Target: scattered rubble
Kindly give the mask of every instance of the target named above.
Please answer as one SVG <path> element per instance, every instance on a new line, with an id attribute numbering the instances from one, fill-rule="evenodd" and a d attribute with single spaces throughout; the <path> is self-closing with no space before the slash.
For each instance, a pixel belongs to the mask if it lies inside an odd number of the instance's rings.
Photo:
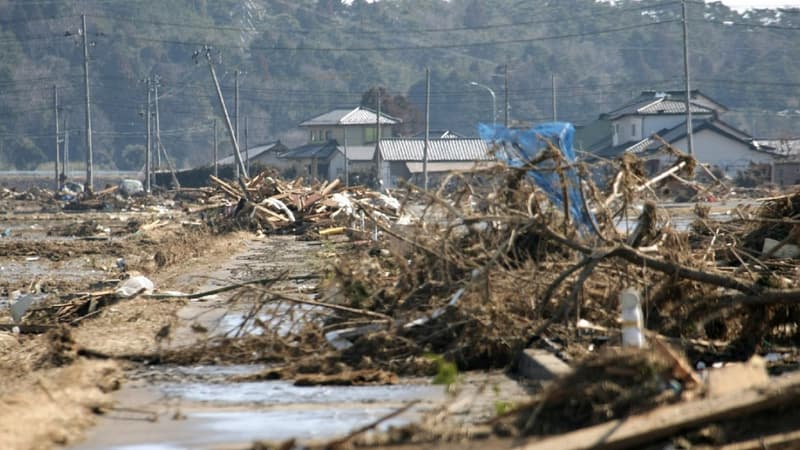
<path id="1" fill-rule="evenodd" d="M 272 363 L 254 379 L 292 379 L 299 385 L 348 385 L 394 383 L 404 375 L 432 376 L 442 371 L 442 360 L 455 365 L 452 370 L 516 369 L 521 352 L 532 348 L 558 359 L 572 368 L 542 385 L 529 402 L 512 405 L 482 426 L 484 431 L 444 429 L 445 421 L 429 421 L 375 438 L 381 443 L 441 442 L 479 435 L 528 439 L 521 448 L 626 448 L 667 441 L 673 445 L 720 445 L 754 438 L 760 430 L 744 430 L 739 420 L 775 413 L 795 401 L 800 385 L 794 373 L 777 380 L 775 389 L 754 384 L 771 373 L 794 371 L 800 363 L 798 259 L 800 252 L 800 192 L 792 192 L 731 206 L 721 213 L 714 203 L 700 202 L 680 210 L 663 206 L 663 195 L 718 201 L 731 195 L 732 188 L 694 160 L 665 144 L 674 164 L 659 173 L 646 175 L 642 162 L 630 155 L 604 165 L 611 178 L 603 182 L 588 176 L 593 170 L 573 157 L 568 130 L 539 129 L 528 134 L 495 129 L 496 152 L 507 164 L 452 175 L 427 192 L 410 184 L 388 194 L 334 182 L 306 184 L 301 180 L 285 181 L 268 172 L 233 183 L 211 176 L 211 187 L 161 193 L 158 197 L 122 196 L 116 186 L 67 204 L 79 210 L 117 208 L 132 211 L 164 208 L 159 218 L 132 219 L 112 228 L 88 219 L 48 231 L 56 236 L 138 237 L 133 245 L 150 245 L 153 270 L 175 263 L 180 254 L 137 235 L 175 224 L 169 212 L 180 210 L 180 227 L 212 233 L 243 229 L 265 234 L 294 234 L 303 239 L 321 240 L 330 256 L 313 297 L 274 288 L 284 275 L 222 287 L 237 292 L 234 300 L 249 305 L 248 324 L 228 336 L 209 336 L 188 347 L 125 355 L 112 358 L 165 363 Z M 76 347 L 58 325 L 80 326 L 107 307 L 134 297 L 167 302 L 219 293 L 164 293 L 135 275 L 119 286 L 62 296 L 52 306 L 34 307 L 21 324 L 51 327 L 48 337 L 64 365 L 78 357 L 108 358 L 113 356 Z M 620 294 L 637 296 L 636 312 L 621 315 Z M 751 376 L 734 376 L 734 369 L 710 367 L 748 361 Z M 772 430 L 774 442 L 784 442 L 776 434 L 800 429 L 800 421 L 792 420 Z M 137 261 L 118 251 L 111 255 L 127 258 L 108 271 L 124 272 Z M 621 348 L 623 329 L 635 338 L 636 348 Z M 758 364 L 758 355 L 771 352 L 780 356 Z M 737 380 L 731 387 L 717 381 L 722 375 Z M 692 219 L 688 228 L 678 226 L 677 219 Z M 2 199 L 19 196 L 4 191 Z"/>

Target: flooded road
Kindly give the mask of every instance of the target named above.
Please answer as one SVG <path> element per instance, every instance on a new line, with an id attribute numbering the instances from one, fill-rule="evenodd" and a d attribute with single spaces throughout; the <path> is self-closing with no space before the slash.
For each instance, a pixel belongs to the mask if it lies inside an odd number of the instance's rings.
<path id="1" fill-rule="evenodd" d="M 128 381 L 115 396 L 118 408 L 99 418 L 97 426 L 89 430 L 84 442 L 68 448 L 75 450 L 121 449 L 132 450 L 247 448 L 255 440 L 279 441 L 294 438 L 302 440 L 328 439 L 344 435 L 400 408 L 410 401 L 418 401 L 414 408 L 382 424 L 383 428 L 411 422 L 423 412 L 441 404 L 446 398 L 443 386 L 431 386 L 426 379 L 411 379 L 394 386 L 334 387 L 325 386 L 298 387 L 287 381 L 234 382 L 231 378 L 255 373 L 265 369 L 260 365 L 210 366 L 137 368 L 127 374 Z M 285 281 L 275 288 L 303 294 L 316 282 L 301 279 L 316 269 L 313 265 L 324 262 L 317 257 L 323 248 L 318 242 L 301 242 L 292 237 L 272 237 L 250 240 L 241 251 L 205 273 L 183 273 L 171 281 L 178 289 L 193 285 L 200 291 L 239 281 L 272 276 L 287 271 L 289 277 L 299 277 L 300 281 Z M 230 296 L 222 295 L 191 301 L 178 312 L 179 322 L 172 339 L 176 348 L 197 337 L 191 328 L 200 324 L 212 335 L 230 335 L 238 331 L 251 304 L 229 303 Z M 242 331 L 257 334 L 262 330 L 247 324 Z M 170 291 L 173 286 L 159 286 Z"/>
<path id="2" fill-rule="evenodd" d="M 418 400 L 416 408 L 383 423 L 382 428 L 410 423 L 422 412 L 431 409 L 444 399 L 443 387 L 424 384 L 409 384 L 389 386 L 343 387 L 297 387 L 286 381 L 274 381 L 231 383 L 227 378 L 232 375 L 244 375 L 259 370 L 257 366 L 240 366 L 224 367 L 204 366 L 163 368 L 136 375 L 141 378 L 130 381 L 117 396 L 121 409 L 102 417 L 95 428 L 89 431 L 86 442 L 70 448 L 77 450 L 126 449 L 195 449 L 246 448 L 256 440 L 279 441 L 294 438 L 301 440 L 327 439 L 344 435 L 350 430 L 363 426 L 402 407 L 407 401 Z"/>

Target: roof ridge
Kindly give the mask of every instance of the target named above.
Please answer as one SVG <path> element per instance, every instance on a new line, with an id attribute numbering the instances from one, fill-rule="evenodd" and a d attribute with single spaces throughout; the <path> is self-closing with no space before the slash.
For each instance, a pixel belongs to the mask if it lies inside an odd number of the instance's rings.
<path id="1" fill-rule="evenodd" d="M 360 108 L 363 108 L 359 105 L 340 118 L 337 122 L 338 124 L 342 124 L 345 120 L 356 112 L 362 109 Z"/>

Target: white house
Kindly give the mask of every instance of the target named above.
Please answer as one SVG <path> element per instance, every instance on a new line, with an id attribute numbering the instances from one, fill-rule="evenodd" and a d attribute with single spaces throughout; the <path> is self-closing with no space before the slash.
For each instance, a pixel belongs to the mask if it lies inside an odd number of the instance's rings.
<path id="1" fill-rule="evenodd" d="M 661 147 L 661 142 L 652 136 L 657 135 L 671 145 L 688 153 L 688 135 L 685 117 L 686 113 L 685 94 L 676 91 L 666 92 L 644 91 L 637 99 L 622 107 L 600 116 L 600 121 L 610 123 L 611 140 L 600 139 L 596 136 L 591 138 L 603 144 L 603 148 L 587 149 L 602 158 L 615 158 L 625 153 L 633 153 L 648 159 L 648 167 L 655 171 L 664 164 L 670 164 L 673 157 L 668 155 L 650 156 Z M 755 145 L 753 137 L 718 118 L 728 109 L 698 91 L 693 91 L 690 102 L 693 119 L 693 155 L 698 162 L 721 169 L 726 175 L 735 176 L 737 172 L 748 168 L 751 163 L 772 163 L 778 156 L 769 148 Z"/>
<path id="2" fill-rule="evenodd" d="M 374 159 L 378 135 L 378 114 L 373 110 L 363 107 L 335 109 L 302 122 L 299 126 L 308 132 L 308 144 L 290 150 L 281 155 L 281 159 L 289 161 L 298 176 L 303 175 L 323 179 L 345 178 L 345 160 L 349 161 L 349 170 L 352 184 L 366 182 L 378 174 Z M 381 136 L 392 136 L 396 125 L 403 121 L 381 112 L 380 117 L 380 128 Z"/>

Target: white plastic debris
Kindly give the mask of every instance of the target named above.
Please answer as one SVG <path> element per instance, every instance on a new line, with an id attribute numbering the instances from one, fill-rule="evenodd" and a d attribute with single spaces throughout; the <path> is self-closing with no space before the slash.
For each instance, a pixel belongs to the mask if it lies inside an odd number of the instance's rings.
<path id="1" fill-rule="evenodd" d="M 348 216 L 354 216 L 355 212 L 355 208 L 351 199 L 345 194 L 337 192 L 331 195 L 331 199 L 336 203 L 339 210 L 343 212 Z"/>
<path id="2" fill-rule="evenodd" d="M 137 295 L 144 294 L 148 295 L 153 293 L 154 289 L 154 284 L 151 280 L 144 276 L 134 276 L 121 283 L 115 291 L 116 295 L 121 298 L 129 298 Z"/>
<path id="3" fill-rule="evenodd" d="M 141 181 L 132 179 L 124 179 L 119 185 L 119 190 L 124 196 L 129 196 L 143 192 L 144 188 Z"/>
<path id="4" fill-rule="evenodd" d="M 261 203 L 266 204 L 284 212 L 291 223 L 296 221 L 295 217 L 292 212 L 287 206 L 286 204 L 281 201 L 277 199 L 271 198 L 267 198 Z"/>
<path id="5" fill-rule="evenodd" d="M 645 348 L 645 340 L 643 332 L 643 318 L 639 293 L 634 288 L 627 288 L 620 293 L 621 316 L 622 322 L 622 343 L 623 347 Z"/>

